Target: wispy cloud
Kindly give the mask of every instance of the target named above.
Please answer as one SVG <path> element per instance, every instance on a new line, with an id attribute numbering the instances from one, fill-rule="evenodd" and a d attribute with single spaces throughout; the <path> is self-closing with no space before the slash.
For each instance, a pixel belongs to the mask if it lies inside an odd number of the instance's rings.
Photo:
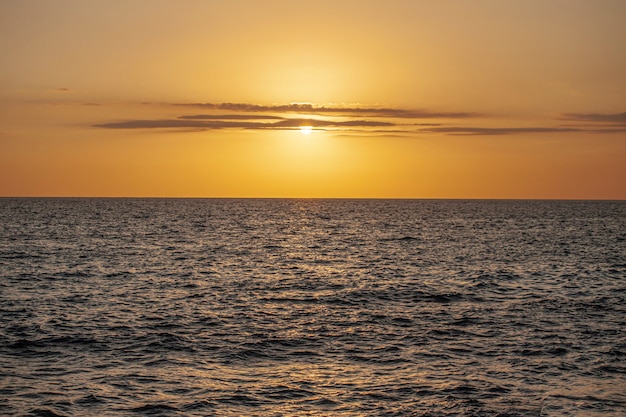
<path id="1" fill-rule="evenodd" d="M 595 134 L 622 133 L 626 130 L 626 113 L 607 114 L 593 113 L 565 113 L 557 120 L 547 120 L 536 126 L 500 126 L 491 126 L 488 118 L 472 112 L 441 112 L 382 107 L 372 107 L 353 105 L 316 105 L 308 103 L 296 103 L 269 105 L 242 103 L 169 103 L 164 105 L 176 108 L 186 108 L 201 109 L 207 112 L 202 114 L 185 114 L 167 118 L 145 119 L 146 118 L 100 123 L 93 126 L 105 129 L 156 129 L 205 130 L 233 129 L 246 130 L 295 130 L 307 125 L 322 130 L 332 130 L 337 133 L 354 134 L 374 133 L 386 135 L 395 134 L 411 136 L 427 134 L 479 136 L 501 136 L 521 134 L 535 134 L 572 133 L 583 132 Z M 588 123 L 585 125 L 562 125 L 563 120 Z"/>
<path id="2" fill-rule="evenodd" d="M 420 123 L 420 119 L 462 119 L 479 116 L 475 113 L 463 112 L 436 112 L 395 108 L 358 106 L 354 105 L 316 105 L 308 103 L 296 103 L 269 105 L 242 103 L 176 103 L 169 106 L 207 110 L 207 114 L 188 114 L 166 119 L 139 119 L 99 123 L 93 127 L 111 129 L 207 129 L 279 130 L 297 129 L 304 125 L 321 129 L 348 130 L 378 128 L 404 131 L 413 129 L 417 126 L 440 126 L 440 123 Z M 142 103 L 146 105 L 152 105 L 155 103 Z"/>
<path id="3" fill-rule="evenodd" d="M 271 115 L 257 115 L 239 114 L 213 115 L 202 114 L 198 115 L 191 115 L 179 116 L 178 119 L 191 120 L 271 120 L 284 119 L 283 117 Z"/>
<path id="4" fill-rule="evenodd" d="M 269 123 L 265 122 L 242 121 L 234 120 L 239 118 L 232 117 L 221 120 L 205 120 L 191 119 L 182 115 L 179 119 L 136 120 L 98 124 L 94 127 L 113 129 L 143 129 L 168 128 L 222 129 L 233 128 L 251 130 L 272 129 L 276 130 L 298 128 L 302 126 L 309 126 L 321 128 L 332 127 L 375 127 L 394 126 L 394 124 L 389 122 L 362 120 L 336 121 L 313 119 L 303 119 L 299 118 L 289 119 L 282 119 L 278 121 Z"/>
<path id="5" fill-rule="evenodd" d="M 425 110 L 416 110 L 396 108 L 374 107 L 364 107 L 337 105 L 338 106 L 321 106 L 308 103 L 295 103 L 272 105 L 264 105 L 245 103 L 180 103 L 175 106 L 190 107 L 217 110 L 235 111 L 248 113 L 253 112 L 267 112 L 290 113 L 324 115 L 347 116 L 390 117 L 401 118 L 469 118 L 481 116 L 479 114 L 467 112 L 433 112 Z"/>
<path id="6" fill-rule="evenodd" d="M 268 125 L 267 123 L 230 121 L 222 121 L 188 120 L 180 119 L 132 120 L 98 124 L 93 127 L 112 129 L 156 129 L 179 128 L 221 129 L 225 128 L 258 129 Z"/>
<path id="7" fill-rule="evenodd" d="M 611 123 L 626 124 L 626 112 L 621 113 L 606 114 L 598 113 L 565 113 L 562 117 L 566 120 L 575 121 L 596 122 Z"/>
<path id="8" fill-rule="evenodd" d="M 483 136 L 488 135 L 506 135 L 530 133 L 547 133 L 570 132 L 579 132 L 583 129 L 559 127 L 512 127 L 508 128 L 496 127 L 458 127 L 435 127 L 420 129 L 421 132 L 436 133 L 443 133 L 453 135 L 479 135 Z"/>
<path id="9" fill-rule="evenodd" d="M 335 121 L 312 119 L 297 119 L 285 119 L 279 122 L 273 123 L 272 126 L 283 127 L 298 127 L 302 126 L 323 127 L 383 127 L 387 126 L 391 127 L 396 125 L 394 123 L 381 121 L 361 120 Z"/>

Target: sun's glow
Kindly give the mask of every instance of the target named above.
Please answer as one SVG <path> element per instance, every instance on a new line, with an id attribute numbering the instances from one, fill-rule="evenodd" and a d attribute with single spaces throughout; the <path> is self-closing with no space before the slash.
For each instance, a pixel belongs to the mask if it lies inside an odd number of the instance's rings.
<path id="1" fill-rule="evenodd" d="M 302 133 L 306 135 L 310 134 L 313 130 L 313 127 L 311 126 L 300 126 L 300 128 L 299 128 L 301 132 Z"/>

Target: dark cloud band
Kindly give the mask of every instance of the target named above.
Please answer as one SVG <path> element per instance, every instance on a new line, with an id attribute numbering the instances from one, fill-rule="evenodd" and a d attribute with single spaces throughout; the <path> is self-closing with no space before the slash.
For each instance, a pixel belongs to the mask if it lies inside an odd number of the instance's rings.
<path id="1" fill-rule="evenodd" d="M 562 116 L 566 120 L 577 121 L 615 123 L 622 124 L 626 124 L 626 112 L 621 113 L 608 114 L 592 113 L 567 113 Z"/>
<path id="2" fill-rule="evenodd" d="M 282 119 L 278 121 L 270 123 L 262 122 L 230 120 L 226 118 L 222 120 L 204 120 L 206 117 L 201 118 L 197 116 L 194 118 L 183 117 L 176 119 L 142 120 L 135 120 L 98 124 L 94 127 L 113 129 L 144 129 L 167 128 L 222 129 L 232 128 L 253 130 L 268 129 L 281 129 L 298 128 L 304 126 L 308 126 L 321 128 L 330 127 L 379 127 L 394 126 L 394 124 L 389 122 L 363 120 L 333 121 L 313 119 Z"/>
<path id="3" fill-rule="evenodd" d="M 488 135 L 505 135 L 529 133 L 547 133 L 570 132 L 578 132 L 582 129 L 570 128 L 533 127 L 523 127 L 501 128 L 477 127 L 433 127 L 429 128 L 420 129 L 421 132 L 438 133 L 442 133 L 454 135 L 479 135 L 483 136 Z"/>
<path id="4" fill-rule="evenodd" d="M 200 108 L 214 110 L 220 110 L 235 111 L 247 113 L 256 112 L 271 112 L 325 115 L 344 116 L 348 117 L 353 116 L 384 117 L 407 118 L 468 118 L 480 116 L 478 114 L 465 112 L 433 112 L 422 110 L 414 110 L 394 108 L 380 108 L 345 106 L 318 106 L 307 103 L 295 103 L 276 105 L 263 105 L 244 103 L 181 103 L 176 106 Z"/>
<path id="5" fill-rule="evenodd" d="M 393 132 L 411 135 L 427 133 L 449 135 L 484 136 L 527 134 L 545 134 L 573 132 L 582 132 L 598 134 L 615 133 L 623 133 L 626 126 L 626 113 L 605 114 L 593 113 L 567 113 L 562 115 L 561 120 L 594 123 L 586 126 L 549 126 L 525 127 L 455 126 L 441 120 L 431 120 L 436 123 L 423 123 L 419 119 L 462 119 L 472 117 L 478 117 L 478 113 L 458 112 L 446 113 L 378 107 L 336 106 L 319 106 L 307 103 L 296 103 L 276 105 L 265 105 L 241 103 L 189 103 L 172 105 L 178 107 L 200 108 L 206 110 L 208 114 L 181 115 L 176 118 L 129 120 L 97 124 L 93 127 L 109 129 L 179 129 L 208 130 L 229 129 L 252 130 L 292 130 L 307 126 L 320 129 L 348 132 L 374 132 L 389 133 Z"/>

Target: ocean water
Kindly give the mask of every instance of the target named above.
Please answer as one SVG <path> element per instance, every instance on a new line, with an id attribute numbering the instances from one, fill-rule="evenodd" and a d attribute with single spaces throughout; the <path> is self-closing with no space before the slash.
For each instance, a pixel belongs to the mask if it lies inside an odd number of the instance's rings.
<path id="1" fill-rule="evenodd" d="M 350 200 L 95 199 L 0 199 L 0 416 L 530 416 L 626 416 L 626 202 Z"/>

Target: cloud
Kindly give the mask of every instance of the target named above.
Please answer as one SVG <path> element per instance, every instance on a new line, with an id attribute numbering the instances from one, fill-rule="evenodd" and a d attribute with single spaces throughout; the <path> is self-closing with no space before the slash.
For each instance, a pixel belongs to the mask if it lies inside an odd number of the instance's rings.
<path id="1" fill-rule="evenodd" d="M 320 128 L 355 128 L 388 127 L 395 126 L 393 122 L 356 119 L 350 120 L 333 120 L 313 118 L 292 118 L 270 114 L 257 114 L 266 112 L 295 113 L 315 113 L 314 109 L 326 114 L 325 116 L 338 118 L 336 113 L 344 112 L 344 108 L 331 108 L 295 103 L 283 105 L 264 106 L 255 104 L 229 103 L 214 104 L 208 103 L 199 103 L 197 104 L 177 104 L 177 106 L 184 106 L 199 107 L 209 110 L 221 110 L 236 111 L 240 113 L 220 114 L 206 114 L 180 115 L 176 119 L 132 120 L 97 124 L 93 127 L 112 129 L 164 129 L 168 128 L 185 129 L 226 129 L 230 128 L 251 130 L 272 129 L 276 130 L 293 129 L 303 126 L 310 126 Z M 364 114 L 371 112 L 383 114 L 389 109 L 367 109 Z M 365 110 L 351 107 L 349 111 L 356 111 Z"/>
<path id="2" fill-rule="evenodd" d="M 153 103 L 147 102 L 142 105 L 161 105 L 201 109 L 206 110 L 206 113 L 181 115 L 166 119 L 137 119 L 100 123 L 92 126 L 97 128 L 112 129 L 190 129 L 201 130 L 224 129 L 263 130 L 284 130 L 297 129 L 303 126 L 311 126 L 315 128 L 347 131 L 370 130 L 377 128 L 389 131 L 393 128 L 399 132 L 409 133 L 417 126 L 426 127 L 440 126 L 440 123 L 421 123 L 419 119 L 452 118 L 460 118 L 477 117 L 476 113 L 460 112 L 432 112 L 424 110 L 414 110 L 380 107 L 364 107 L 357 105 L 316 105 L 308 103 L 296 103 L 269 105 L 242 103 Z M 403 119 L 402 124 L 397 119 Z"/>
<path id="3" fill-rule="evenodd" d="M 121 121 L 97 124 L 92 127 L 107 129 L 155 129 L 202 130 L 236 129 L 245 130 L 296 130 L 303 126 L 310 126 L 314 128 L 334 130 L 346 133 L 374 133 L 387 135 L 392 134 L 413 135 L 421 133 L 433 133 L 462 136 L 498 136 L 522 134 L 546 134 L 570 132 L 583 132 L 597 134 L 622 133 L 626 132 L 626 128 L 604 128 L 564 127 L 489 127 L 447 126 L 435 123 L 423 124 L 399 124 L 391 121 L 359 119 L 343 120 L 334 120 L 314 118 L 289 118 L 276 116 L 229 114 L 225 115 L 184 115 L 174 119 L 145 119 Z"/>
<path id="4" fill-rule="evenodd" d="M 587 130 L 588 132 L 593 133 L 601 134 L 620 133 L 626 133 L 626 126 L 622 127 L 624 128 L 615 128 L 595 129 Z"/>
<path id="5" fill-rule="evenodd" d="M 435 133 L 444 133 L 452 135 L 507 135 L 529 133 L 548 133 L 571 132 L 580 132 L 585 130 L 574 128 L 558 127 L 554 128 L 550 127 L 514 127 L 508 128 L 472 127 L 434 127 L 421 129 L 420 132 Z"/>
<path id="6" fill-rule="evenodd" d="M 273 105 L 263 105 L 244 103 L 180 103 L 175 106 L 191 107 L 215 110 L 222 110 L 235 111 L 247 113 L 256 112 L 271 112 L 325 115 L 344 116 L 348 117 L 353 116 L 410 118 L 420 119 L 423 118 L 465 118 L 478 117 L 480 114 L 465 112 L 434 112 L 423 110 L 415 110 L 395 108 L 373 107 L 339 106 L 320 106 L 308 103 L 296 103 Z"/>
<path id="7" fill-rule="evenodd" d="M 135 120 L 98 124 L 94 125 L 94 127 L 110 129 L 149 129 L 180 128 L 221 129 L 228 128 L 255 129 L 263 128 L 272 124 L 266 123 L 241 121 L 228 121 L 218 120 L 214 121 L 196 120 L 174 119 L 158 119 L 154 120 Z"/>
<path id="8" fill-rule="evenodd" d="M 200 115 L 193 115 L 179 116 L 178 119 L 191 120 L 271 120 L 284 119 L 283 117 L 266 115 L 255 115 L 239 114 L 217 115 L 210 115 L 202 114 Z"/>
<path id="9" fill-rule="evenodd" d="M 283 127 L 298 127 L 302 126 L 323 127 L 374 127 L 395 126 L 395 124 L 388 122 L 364 120 L 334 121 L 314 119 L 286 119 L 272 124 L 272 126 Z"/>
<path id="10" fill-rule="evenodd" d="M 298 118 L 290 119 L 283 119 L 273 122 L 268 122 L 246 121 L 256 119 L 253 117 L 243 121 L 242 122 L 240 117 L 232 117 L 238 115 L 230 115 L 231 117 L 213 119 L 211 115 L 199 115 L 194 117 L 188 116 L 182 116 L 177 119 L 135 120 L 97 124 L 93 127 L 112 129 L 152 129 L 175 128 L 183 129 L 187 128 L 202 129 L 221 129 L 234 128 L 250 130 L 272 129 L 277 130 L 298 128 L 302 126 L 323 127 L 377 127 L 394 126 L 394 124 L 389 122 L 362 120 L 336 121 L 313 119 L 302 119 Z"/>
<path id="11" fill-rule="evenodd" d="M 480 116 L 476 113 L 462 112 L 451 112 L 447 113 L 380 107 L 363 107 L 356 105 L 343 105 L 323 106 L 306 103 L 296 103 L 272 105 L 264 105 L 244 103 L 190 103 L 172 105 L 178 108 L 183 107 L 204 109 L 207 113 L 179 115 L 175 117 L 162 119 L 134 119 L 96 124 L 92 127 L 107 129 L 156 129 L 199 130 L 235 129 L 246 130 L 296 130 L 303 126 L 309 126 L 319 129 L 333 130 L 337 133 L 375 133 L 385 135 L 396 134 L 413 136 L 421 134 L 461 135 L 470 136 L 497 136 L 523 134 L 545 134 L 573 132 L 582 132 L 594 134 L 623 133 L 626 126 L 626 113 L 612 114 L 596 114 L 566 113 L 561 117 L 569 121 L 603 122 L 579 126 L 573 125 L 556 125 L 549 123 L 543 126 L 525 127 L 458 126 L 452 125 L 440 119 L 450 118 L 459 119 Z"/>
<path id="12" fill-rule="evenodd" d="M 611 123 L 626 124 L 626 112 L 621 113 L 608 114 L 592 113 L 565 113 L 562 117 L 566 120 L 576 121 L 599 122 L 606 122 Z"/>

